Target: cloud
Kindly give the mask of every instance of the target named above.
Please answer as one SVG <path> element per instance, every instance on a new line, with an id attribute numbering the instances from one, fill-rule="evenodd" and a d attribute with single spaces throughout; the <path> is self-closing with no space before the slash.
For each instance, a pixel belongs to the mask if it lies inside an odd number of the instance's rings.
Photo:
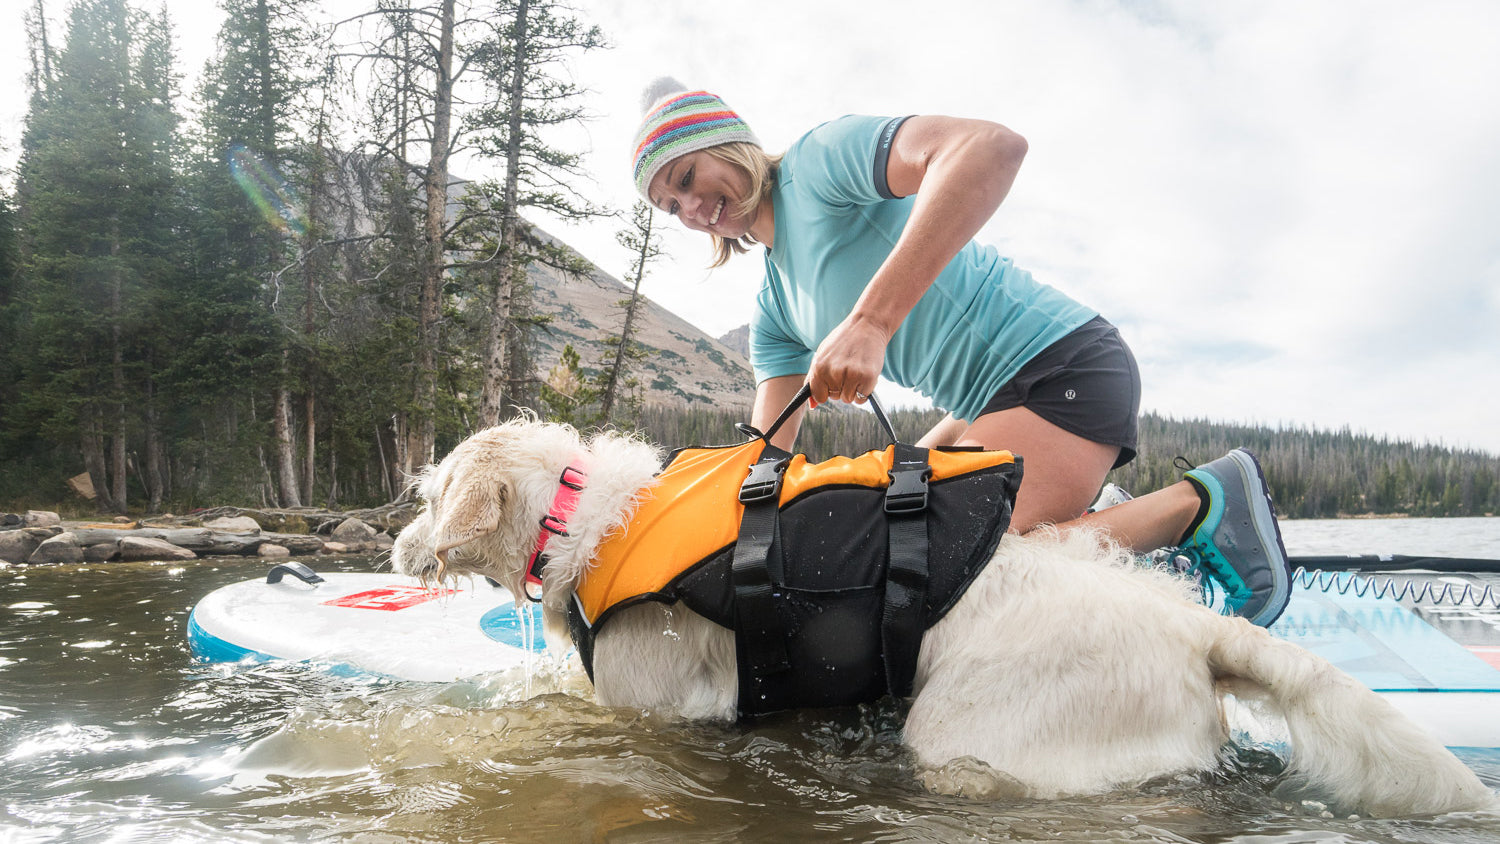
<path id="1" fill-rule="evenodd" d="M 1334 427 L 1500 450 L 1500 346 L 1494 328 L 1500 321 L 1500 100 L 1500 5 L 1487 0 L 1368 0 L 1357 4 L 1270 0 L 941 0 L 920 6 L 901 0 L 766 0 L 738 8 L 689 0 L 640 3 L 576 0 L 616 46 L 572 61 L 572 75 L 591 89 L 596 122 L 557 136 L 561 144 L 586 149 L 598 196 L 626 209 L 634 201 L 627 154 L 643 87 L 663 73 L 721 94 L 750 121 L 769 148 L 782 149 L 813 125 L 845 113 L 943 113 L 996 119 L 1027 136 L 1031 150 L 1013 192 L 980 237 L 1123 327 L 1143 368 L 1146 408 L 1180 416 Z M 754 255 L 709 274 L 707 247 L 695 236 L 675 230 L 643 287 L 648 295 L 715 335 L 745 322 L 762 272 Z M 616 275 L 630 264 L 613 237 L 619 222 L 541 222 Z M 198 0 L 168 0 L 175 18 L 204 14 Z"/>

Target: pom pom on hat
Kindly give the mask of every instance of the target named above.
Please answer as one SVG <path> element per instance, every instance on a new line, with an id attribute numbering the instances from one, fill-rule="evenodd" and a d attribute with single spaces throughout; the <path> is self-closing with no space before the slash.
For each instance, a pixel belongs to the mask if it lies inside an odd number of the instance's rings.
<path id="1" fill-rule="evenodd" d="M 639 107 L 643 116 L 649 113 L 654 105 L 671 95 L 689 91 L 688 87 L 671 76 L 663 76 L 656 79 L 642 91 Z"/>
<path id="2" fill-rule="evenodd" d="M 671 161 L 685 154 L 725 143 L 740 142 L 759 143 L 747 124 L 716 95 L 703 91 L 689 91 L 678 80 L 661 76 L 643 91 L 642 104 L 645 114 L 635 139 L 633 163 L 634 180 L 639 193 L 647 198 L 650 183 L 657 173 Z"/>

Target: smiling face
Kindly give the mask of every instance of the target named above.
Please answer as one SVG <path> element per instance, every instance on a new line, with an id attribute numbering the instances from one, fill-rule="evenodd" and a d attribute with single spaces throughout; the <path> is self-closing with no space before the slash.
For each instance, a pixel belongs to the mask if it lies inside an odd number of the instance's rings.
<path id="1" fill-rule="evenodd" d="M 686 153 L 672 161 L 653 178 L 648 188 L 648 196 L 655 207 L 678 218 L 687 228 L 735 240 L 749 233 L 755 222 L 756 213 L 744 214 L 740 210 L 750 191 L 750 174 L 704 151 Z"/>

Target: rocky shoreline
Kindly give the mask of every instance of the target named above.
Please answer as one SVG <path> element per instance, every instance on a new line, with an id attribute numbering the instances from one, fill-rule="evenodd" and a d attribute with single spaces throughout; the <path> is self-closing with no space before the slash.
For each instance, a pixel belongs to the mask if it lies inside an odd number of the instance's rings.
<path id="1" fill-rule="evenodd" d="M 121 517 L 111 522 L 64 521 L 56 512 L 31 510 L 22 514 L 0 513 L 0 566 L 193 560 L 202 558 L 252 556 L 270 559 L 323 554 L 369 554 L 389 551 L 395 535 L 415 514 L 415 506 L 397 506 L 345 513 L 309 509 L 261 510 L 218 508 L 179 518 L 170 514 L 137 521 Z"/>

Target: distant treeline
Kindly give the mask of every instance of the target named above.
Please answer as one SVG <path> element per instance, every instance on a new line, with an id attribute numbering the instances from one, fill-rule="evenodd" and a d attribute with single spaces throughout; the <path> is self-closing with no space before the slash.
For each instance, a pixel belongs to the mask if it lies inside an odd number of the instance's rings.
<path id="1" fill-rule="evenodd" d="M 1139 455 L 1135 461 L 1111 473 L 1109 480 L 1139 495 L 1181 480 L 1183 470 L 1173 463 L 1179 455 L 1192 464 L 1206 462 L 1237 446 L 1248 447 L 1261 460 L 1280 515 L 1293 518 L 1328 518 L 1347 515 L 1482 516 L 1500 514 L 1500 457 L 1484 452 L 1390 440 L 1351 432 L 1219 424 L 1203 420 L 1177 420 L 1148 413 L 1141 417 Z M 837 454 L 851 454 L 882 446 L 886 439 L 871 413 L 819 411 L 807 415 L 797 446 L 813 460 Z M 739 440 L 733 425 L 744 415 L 728 411 L 645 408 L 640 426 L 653 440 L 668 446 L 723 444 Z M 913 441 L 941 417 L 936 411 L 905 411 L 890 414 L 898 437 Z"/>
<path id="2" fill-rule="evenodd" d="M 1179 456 L 1193 464 L 1208 461 L 1239 445 L 1250 448 L 1262 462 L 1280 515 L 1293 518 L 1328 518 L 1353 515 L 1486 516 L 1500 515 L 1500 456 L 1339 431 L 1230 425 L 1202 420 L 1177 420 L 1150 413 L 1141 416 L 1139 457 L 1113 473 L 1107 479 L 1138 495 L 1180 481 L 1183 470 L 1174 463 Z M 668 450 L 686 446 L 727 445 L 745 440 L 735 425 L 748 421 L 748 411 L 648 405 L 629 409 L 634 421 L 620 423 Z M 63 480 L 76 470 L 66 449 L 41 448 L 0 462 L 0 510 L 40 506 L 88 509 L 78 498 L 69 506 Z M 242 462 L 238 467 L 217 466 L 218 473 L 241 479 L 210 482 L 207 466 L 182 466 L 181 488 L 193 496 L 165 502 L 177 511 L 215 505 L 252 506 L 263 503 L 265 466 L 232 445 L 232 438 L 219 440 L 219 446 Z M 807 414 L 796 447 L 813 461 L 883 447 L 888 440 L 872 414 L 835 405 Z M 373 506 L 389 502 L 393 494 L 381 481 L 379 443 L 347 443 L 340 492 L 326 495 L 327 506 Z M 942 417 L 937 411 L 895 410 L 889 416 L 899 438 L 912 443 Z M 457 432 L 440 444 L 439 457 L 458 442 Z M 550 418 L 566 418 L 566 414 L 542 413 Z M 586 427 L 587 420 L 571 419 Z"/>

